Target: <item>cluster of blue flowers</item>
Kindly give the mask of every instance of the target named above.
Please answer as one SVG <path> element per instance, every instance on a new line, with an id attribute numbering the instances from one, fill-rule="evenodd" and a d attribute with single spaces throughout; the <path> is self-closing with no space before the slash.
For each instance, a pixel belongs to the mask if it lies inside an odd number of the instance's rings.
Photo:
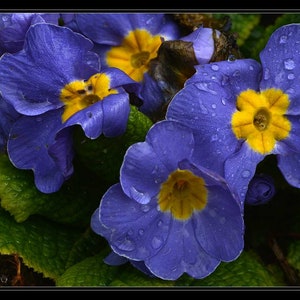
<path id="1" fill-rule="evenodd" d="M 204 278 L 213 272 L 221 262 L 230 262 L 239 257 L 244 247 L 244 206 L 264 204 L 273 197 L 275 190 L 272 178 L 256 172 L 257 166 L 266 156 L 276 155 L 279 169 L 286 180 L 293 187 L 300 188 L 300 24 L 285 25 L 275 31 L 260 54 L 260 62 L 250 58 L 235 58 L 213 61 L 216 41 L 223 35 L 220 30 L 199 26 L 186 35 L 171 15 L 158 13 L 113 14 L 109 13 L 46 14 L 42 13 L 0 14 L 0 146 L 15 167 L 33 171 L 36 188 L 43 193 L 54 193 L 74 174 L 73 160 L 76 154 L 73 145 L 73 129 L 79 125 L 88 139 L 95 139 L 102 135 L 111 139 L 125 133 L 132 104 L 154 122 L 144 140 L 133 144 L 126 151 L 120 171 L 119 181 L 110 187 L 101 197 L 99 206 L 91 217 L 91 229 L 106 239 L 112 250 L 104 261 L 112 266 L 129 262 L 147 275 L 167 280 L 176 280 L 185 273 L 194 278 Z M 192 72 L 181 79 L 182 87 L 154 68 L 166 70 L 171 66 L 158 64 L 157 57 L 162 45 L 178 41 L 191 52 L 194 60 Z"/>

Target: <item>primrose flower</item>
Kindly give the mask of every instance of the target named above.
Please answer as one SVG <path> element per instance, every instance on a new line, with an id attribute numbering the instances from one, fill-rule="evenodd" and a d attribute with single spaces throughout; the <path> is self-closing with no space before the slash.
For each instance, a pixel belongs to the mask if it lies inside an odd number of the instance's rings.
<path id="1" fill-rule="evenodd" d="M 94 139 L 103 134 L 110 137 L 119 135 L 125 132 L 130 110 L 129 95 L 122 86 L 128 84 L 135 83 L 124 72 L 115 68 L 100 69 L 99 57 L 92 51 L 93 43 L 82 35 L 74 32 L 68 28 L 46 23 L 39 23 L 31 26 L 26 35 L 23 50 L 13 54 L 5 53 L 0 60 L 0 89 L 2 97 L 22 116 L 13 126 L 8 143 L 8 154 L 13 164 L 20 169 L 32 169 L 35 173 L 37 188 L 46 193 L 56 191 L 72 172 L 72 156 L 70 142 L 71 135 L 68 128 L 74 125 L 80 125 L 88 138 Z M 51 180 L 51 174 L 55 174 L 57 179 Z M 28 146 L 27 151 L 23 149 Z"/>
<path id="2" fill-rule="evenodd" d="M 140 107 L 141 111 L 151 117 L 156 110 L 164 103 L 164 98 L 161 90 L 157 88 L 152 88 L 155 83 L 152 77 L 146 75 L 149 71 L 151 61 L 157 57 L 157 52 L 163 41 L 180 38 L 180 33 L 178 25 L 173 21 L 169 15 L 158 13 L 148 14 L 142 13 L 118 14 L 119 13 L 90 14 L 84 13 L 75 15 L 78 30 L 95 43 L 95 51 L 100 55 L 102 63 L 107 66 L 119 68 L 131 77 L 135 81 L 139 83 L 131 92 L 137 95 L 144 102 Z M 156 98 L 161 100 L 153 103 L 152 100 Z"/>
<path id="3" fill-rule="evenodd" d="M 91 228 L 98 234 L 106 238 L 111 247 L 113 252 L 132 261 L 139 262 L 139 268 L 143 268 L 145 272 L 150 271 L 154 276 L 168 280 L 177 280 L 184 272 L 195 278 L 202 278 L 211 274 L 222 261 L 232 261 L 238 257 L 244 247 L 244 226 L 242 209 L 238 200 L 234 197 L 223 178 L 209 170 L 193 163 L 192 158 L 194 147 L 194 137 L 190 129 L 176 122 L 161 121 L 154 124 L 147 133 L 145 141 L 131 145 L 126 152 L 120 172 L 120 182 L 110 187 L 101 200 L 99 207 L 95 211 L 91 219 Z M 202 156 L 203 162 L 207 158 Z"/>
<path id="4" fill-rule="evenodd" d="M 300 87 L 298 83 L 300 79 L 300 24 L 290 24 L 277 29 L 271 36 L 265 47 L 260 54 L 261 65 L 256 61 L 249 59 L 240 59 L 233 61 L 222 61 L 196 67 L 196 72 L 186 83 L 184 88 L 176 94 L 168 108 L 166 118 L 170 120 L 176 120 L 192 128 L 196 131 L 198 143 L 205 145 L 205 155 L 210 156 L 209 162 L 207 166 L 212 165 L 225 177 L 231 186 L 238 194 L 242 201 L 244 200 L 249 182 L 254 175 L 257 164 L 267 155 L 275 154 L 278 159 L 278 166 L 286 180 L 293 186 L 300 188 L 300 176 L 299 172 L 300 164 L 300 125 L 299 121 L 300 113 Z"/>

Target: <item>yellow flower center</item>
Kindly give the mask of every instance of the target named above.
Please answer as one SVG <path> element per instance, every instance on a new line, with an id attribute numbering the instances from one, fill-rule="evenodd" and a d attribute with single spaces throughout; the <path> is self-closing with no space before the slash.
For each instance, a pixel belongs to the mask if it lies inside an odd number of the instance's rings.
<path id="1" fill-rule="evenodd" d="M 123 40 L 120 46 L 114 46 L 111 50 L 107 52 L 106 62 L 108 66 L 118 68 L 125 72 L 129 76 L 134 80 L 138 82 L 143 80 L 144 73 L 148 71 L 149 67 L 149 61 L 157 57 L 157 52 L 162 42 L 160 35 L 152 36 L 146 29 L 136 29 L 138 30 L 131 31 Z"/>
<path id="2" fill-rule="evenodd" d="M 117 94 L 117 90 L 113 89 L 110 89 L 110 80 L 109 76 L 103 73 L 97 73 L 89 78 L 87 81 L 82 80 L 80 81 L 74 81 L 68 84 L 61 90 L 60 99 L 65 105 L 64 110 L 62 117 L 62 121 L 64 122 L 77 112 L 93 104 L 98 101 L 102 100 L 110 94 Z"/>
<path id="3" fill-rule="evenodd" d="M 281 90 L 271 88 L 258 93 L 250 89 L 242 92 L 237 99 L 237 111 L 232 116 L 231 124 L 233 132 L 238 139 L 245 139 L 248 144 L 254 151 L 264 155 L 268 154 L 274 149 L 276 142 L 288 137 L 291 130 L 291 124 L 285 115 L 289 105 L 289 100 L 288 95 L 283 93 Z"/>
<path id="4" fill-rule="evenodd" d="M 206 188 L 204 179 L 195 175 L 191 171 L 185 170 L 177 170 L 170 174 L 168 178 L 161 186 L 160 192 L 158 196 L 158 202 L 161 212 L 170 212 L 175 219 L 181 220 L 185 220 L 189 219 L 194 211 L 204 209 L 207 203 L 207 197 L 208 193 Z"/>

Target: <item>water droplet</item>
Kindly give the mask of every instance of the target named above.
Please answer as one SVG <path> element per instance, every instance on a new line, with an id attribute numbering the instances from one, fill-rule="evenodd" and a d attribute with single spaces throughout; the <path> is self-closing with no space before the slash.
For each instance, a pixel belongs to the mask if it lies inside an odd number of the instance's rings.
<path id="1" fill-rule="evenodd" d="M 287 74 L 289 75 L 287 76 L 289 80 L 291 80 L 295 79 L 295 75 L 293 73 L 289 73 L 291 74 Z"/>
<path id="2" fill-rule="evenodd" d="M 163 243 L 163 240 L 162 239 L 158 237 L 154 237 L 152 240 L 151 244 L 154 249 L 158 249 Z"/>
<path id="3" fill-rule="evenodd" d="M 248 170 L 244 170 L 242 173 L 242 177 L 244 178 L 248 178 L 251 174 L 252 173 Z"/>
<path id="4" fill-rule="evenodd" d="M 121 243 L 118 245 L 119 250 L 120 249 L 126 251 L 131 251 L 135 249 L 135 245 L 132 241 L 127 238 L 125 238 L 125 240 Z"/>
<path id="5" fill-rule="evenodd" d="M 223 105 L 226 105 L 226 101 L 225 98 L 222 97 L 221 102 Z"/>
<path id="6" fill-rule="evenodd" d="M 214 109 L 216 109 L 217 105 L 216 104 L 212 104 L 211 107 Z"/>
<path id="7" fill-rule="evenodd" d="M 285 69 L 289 70 L 293 70 L 295 67 L 295 63 L 292 59 L 288 59 L 284 61 L 284 65 Z"/>
<path id="8" fill-rule="evenodd" d="M 93 113 L 90 111 L 86 113 L 87 118 L 92 118 L 93 117 Z"/>
<path id="9" fill-rule="evenodd" d="M 227 62 L 233 62 L 237 59 L 236 58 L 233 54 L 231 54 L 229 55 L 227 60 L 229 61 Z"/>
<path id="10" fill-rule="evenodd" d="M 280 39 L 279 43 L 282 44 L 286 43 L 287 41 L 287 37 L 288 36 L 284 35 L 280 37 Z"/>
<path id="11" fill-rule="evenodd" d="M 131 228 L 127 233 L 129 236 L 133 234 L 133 230 Z"/>
<path id="12" fill-rule="evenodd" d="M 214 112 L 210 115 L 213 117 L 217 116 L 216 115 L 216 113 Z"/>
<path id="13" fill-rule="evenodd" d="M 150 206 L 148 205 L 143 205 L 142 204 L 141 209 L 143 212 L 148 212 L 150 210 Z"/>
<path id="14" fill-rule="evenodd" d="M 219 66 L 215 64 L 214 64 L 211 66 L 212 70 L 217 71 L 219 70 Z"/>
<path id="15" fill-rule="evenodd" d="M 157 223 L 157 226 L 160 227 L 163 225 L 163 221 L 161 220 L 160 219 Z"/>
<path id="16" fill-rule="evenodd" d="M 233 74 L 234 77 L 240 77 L 240 71 L 238 70 L 236 70 Z"/>
<path id="17" fill-rule="evenodd" d="M 296 91 L 292 88 L 290 88 L 286 90 L 286 93 L 288 94 L 292 94 Z"/>
<path id="18" fill-rule="evenodd" d="M 249 67 L 250 72 L 251 71 L 255 70 L 254 69 L 254 68 L 251 64 Z"/>
<path id="19" fill-rule="evenodd" d="M 211 142 L 217 141 L 218 139 L 218 135 L 212 135 L 211 138 Z"/>
<path id="20" fill-rule="evenodd" d="M 142 236 L 144 234 L 144 230 L 143 229 L 139 229 L 138 232 L 138 234 Z"/>
<path id="21" fill-rule="evenodd" d="M 223 76 L 222 77 L 221 84 L 222 86 L 229 85 L 227 84 L 231 81 L 230 80 L 229 76 L 225 75 Z"/>
<path id="22" fill-rule="evenodd" d="M 145 192 L 145 193 L 138 191 L 136 188 L 132 187 L 130 189 L 130 195 L 133 199 L 142 204 L 144 204 L 149 203 L 149 202 L 151 199 L 148 193 Z"/>
<path id="23" fill-rule="evenodd" d="M 267 68 L 265 68 L 264 71 L 264 76 L 263 74 L 264 80 L 268 80 L 270 77 L 270 70 Z"/>

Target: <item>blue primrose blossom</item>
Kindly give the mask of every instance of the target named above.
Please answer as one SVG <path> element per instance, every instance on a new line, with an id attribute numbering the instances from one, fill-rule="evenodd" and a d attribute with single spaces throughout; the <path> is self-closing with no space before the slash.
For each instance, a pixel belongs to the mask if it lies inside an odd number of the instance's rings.
<path id="1" fill-rule="evenodd" d="M 230 184 L 243 202 L 244 200 L 249 182 L 254 175 L 257 164 L 267 156 L 273 154 L 277 156 L 278 166 L 286 180 L 293 186 L 300 188 L 300 126 L 299 120 L 300 114 L 300 87 L 298 83 L 300 79 L 300 24 L 290 24 L 277 29 L 270 37 L 265 47 L 260 54 L 261 65 L 252 59 L 241 59 L 233 61 L 222 61 L 196 67 L 196 73 L 187 81 L 185 86 L 173 99 L 168 108 L 166 119 L 175 120 L 188 126 L 196 132 L 196 143 L 205 145 L 204 150 L 206 155 L 210 157 L 206 166 L 213 166 Z"/>
<path id="2" fill-rule="evenodd" d="M 223 178 L 214 172 L 193 163 L 194 137 L 190 129 L 176 122 L 161 121 L 154 124 L 148 132 L 145 141 L 136 143 L 129 147 L 124 157 L 120 172 L 120 182 L 111 186 L 103 196 L 99 206 L 91 217 L 91 228 L 98 234 L 106 238 L 114 253 L 135 262 L 139 262 L 136 267 L 157 277 L 167 280 L 176 280 L 184 273 L 198 279 L 206 277 L 213 272 L 222 261 L 228 262 L 236 259 L 243 250 L 244 242 L 244 231 L 243 210 L 238 200 L 234 197 Z M 206 155 L 201 158 L 206 161 Z"/>
<path id="3" fill-rule="evenodd" d="M 129 91 L 141 99 L 142 103 L 138 109 L 151 118 L 165 103 L 164 95 L 154 79 L 149 74 L 150 62 L 157 57 L 157 52 L 163 41 L 178 39 L 180 36 L 180 30 L 178 25 L 173 21 L 169 15 L 160 13 L 144 14 L 146 13 L 136 13 L 122 14 L 114 13 L 94 14 L 80 13 L 75 15 L 78 31 L 86 36 L 95 43 L 94 51 L 100 55 L 101 61 L 105 66 L 118 68 L 123 71 L 135 81 L 140 84 L 133 86 Z"/>
<path id="4" fill-rule="evenodd" d="M 125 132 L 130 111 L 129 95 L 122 86 L 135 82 L 123 72 L 115 68 L 100 69 L 99 55 L 91 51 L 93 44 L 90 40 L 66 27 L 44 23 L 39 23 L 31 26 L 26 35 L 23 50 L 13 54 L 5 53 L 0 60 L 0 89 L 2 97 L 21 115 L 13 125 L 9 136 L 8 147 L 8 154 L 13 164 L 19 169 L 32 169 L 35 174 L 35 182 L 38 189 L 44 193 L 57 192 L 64 180 L 68 179 L 72 171 L 72 154 L 70 126 L 80 125 L 88 138 L 94 139 L 103 134 L 110 137 L 119 135 Z"/>

